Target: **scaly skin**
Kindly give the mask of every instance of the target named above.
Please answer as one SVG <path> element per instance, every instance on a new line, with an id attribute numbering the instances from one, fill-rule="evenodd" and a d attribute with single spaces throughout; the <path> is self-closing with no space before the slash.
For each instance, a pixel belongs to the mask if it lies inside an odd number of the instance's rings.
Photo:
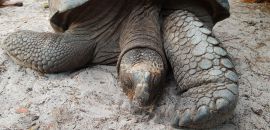
<path id="1" fill-rule="evenodd" d="M 211 35 L 211 31 L 206 28 L 195 15 L 186 11 L 176 11 L 167 17 L 164 22 L 164 44 L 167 57 L 173 69 L 174 75 L 177 82 L 179 92 L 184 92 L 180 95 L 175 108 L 175 117 L 172 121 L 173 126 L 179 128 L 208 128 L 223 122 L 231 115 L 236 105 L 238 96 L 238 78 L 233 65 L 227 53 L 220 45 L 218 41 Z"/>
<path id="2" fill-rule="evenodd" d="M 60 72 L 71 71 L 85 67 L 89 65 L 98 64 L 115 64 L 117 61 L 120 52 L 118 44 L 113 39 L 108 42 L 104 42 L 104 44 L 97 44 L 87 30 L 84 30 L 85 26 L 83 29 L 79 28 L 75 30 L 69 30 L 63 33 L 55 34 L 57 33 L 42 33 L 31 31 L 19 31 L 11 34 L 6 38 L 1 46 L 7 53 L 16 63 L 25 67 L 28 67 L 43 73 L 56 73 Z"/>
<path id="3" fill-rule="evenodd" d="M 93 43 L 89 43 L 89 39 L 85 36 L 75 36 L 70 33 L 66 32 L 65 34 L 43 33 L 38 33 L 31 31 L 19 31 L 8 36 L 5 40 L 3 47 L 8 53 L 9 56 L 14 59 L 15 62 L 19 64 L 36 70 L 41 72 L 50 73 L 68 71 L 80 68 L 88 63 L 91 59 L 91 55 L 93 55 L 93 47 L 94 47 Z"/>
<path id="4" fill-rule="evenodd" d="M 162 45 L 159 22 L 158 23 L 159 15 L 159 7 L 153 3 L 145 3 L 147 4 L 141 2 L 135 6 L 133 10 L 129 16 L 126 20 L 121 34 L 120 43 L 120 47 L 121 51 L 118 68 L 119 72 L 119 78 L 120 84 L 124 91 L 131 100 L 132 110 L 135 113 L 139 113 L 146 106 L 150 104 L 153 99 L 159 91 L 162 83 L 165 76 L 166 61 L 164 57 L 165 55 L 162 49 Z"/>

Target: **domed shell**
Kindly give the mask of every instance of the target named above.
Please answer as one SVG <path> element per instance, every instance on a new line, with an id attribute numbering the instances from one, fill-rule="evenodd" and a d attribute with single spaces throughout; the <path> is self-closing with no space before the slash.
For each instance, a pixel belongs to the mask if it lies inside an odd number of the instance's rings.
<path id="1" fill-rule="evenodd" d="M 50 14 L 50 19 L 51 25 L 56 32 L 64 32 L 68 27 L 67 28 L 68 20 L 68 15 L 74 8 L 78 7 L 91 0 L 49 0 Z"/>
<path id="2" fill-rule="evenodd" d="M 169 10 L 185 9 L 189 11 L 194 11 L 196 12 L 197 7 L 201 7 L 205 9 L 210 15 L 214 24 L 230 16 L 229 9 L 229 4 L 228 0 L 164 0 L 163 3 L 164 6 L 163 7 Z M 198 10 L 199 12 L 202 10 Z M 196 16 L 196 13 L 195 14 Z"/>
<path id="3" fill-rule="evenodd" d="M 77 15 L 79 10 L 80 11 L 79 7 L 86 8 L 89 6 L 85 3 L 92 1 L 90 0 L 49 0 L 50 12 L 50 19 L 51 25 L 56 32 L 63 32 L 68 29 L 70 23 L 74 20 L 72 16 L 76 17 L 76 13 Z M 187 9 L 196 10 L 195 6 L 205 8 L 205 9 L 211 16 L 212 20 L 214 24 L 230 16 L 229 9 L 229 5 L 228 0 L 160 0 L 163 1 L 162 6 L 167 9 L 170 10 L 176 10 Z M 191 8 L 187 7 L 191 6 Z M 86 7 L 81 7 L 84 6 Z"/>
<path id="4" fill-rule="evenodd" d="M 66 11 L 77 7 L 87 2 L 88 1 L 90 0 L 49 0 L 50 14 L 50 16 L 52 16 L 57 12 L 61 13 Z"/>
<path id="5" fill-rule="evenodd" d="M 212 12 L 211 13 L 213 20 L 215 23 L 225 19 L 226 18 L 230 16 L 229 8 L 230 10 L 230 8 L 228 0 L 205 0 L 206 3 L 207 1 L 210 5 L 211 9 L 212 10 L 208 12 Z"/>

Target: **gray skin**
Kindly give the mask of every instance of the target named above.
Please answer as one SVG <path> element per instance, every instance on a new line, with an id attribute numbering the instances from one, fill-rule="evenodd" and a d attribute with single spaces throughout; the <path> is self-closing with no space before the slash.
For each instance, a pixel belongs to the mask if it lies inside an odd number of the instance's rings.
<path id="1" fill-rule="evenodd" d="M 172 123 L 172 126 L 178 128 L 209 128 L 224 122 L 232 113 L 237 103 L 238 91 L 237 75 L 235 72 L 234 67 L 227 53 L 213 36 L 211 30 L 214 24 L 228 16 L 226 11 L 219 9 L 226 5 L 226 0 L 206 0 L 198 2 L 168 0 L 166 1 L 144 0 L 120 0 L 116 1 L 106 0 L 80 0 L 76 1 L 66 0 L 51 0 L 49 3 L 51 11 L 51 17 L 50 22 L 56 33 L 39 33 L 31 31 L 21 31 L 10 34 L 4 41 L 2 47 L 15 62 L 23 66 L 28 67 L 44 73 L 55 73 L 67 71 L 71 71 L 85 67 L 99 64 L 106 65 L 117 64 L 117 67 L 120 85 L 127 96 L 131 100 L 132 109 L 137 112 L 146 108 L 153 103 L 162 90 L 169 64 L 172 68 L 174 76 L 177 82 L 177 90 L 178 94 L 173 103 L 173 109 L 163 110 L 156 110 L 156 112 L 163 113 L 163 118 Z M 204 6 L 210 4 L 212 8 L 209 9 Z M 220 4 L 216 1 L 222 1 Z"/>
<path id="2" fill-rule="evenodd" d="M 234 66 L 225 49 L 220 46 L 220 42 L 213 36 L 211 31 L 193 14 L 187 11 L 176 11 L 165 18 L 163 27 L 164 33 L 164 45 L 167 57 L 171 64 L 178 87 L 178 92 L 184 92 L 178 100 L 174 121 L 172 125 L 176 127 L 184 127 L 188 126 L 194 128 L 199 128 L 202 126 L 212 126 L 225 121 L 232 113 L 236 105 L 238 98 L 238 77 L 234 68 Z"/>
<path id="3" fill-rule="evenodd" d="M 11 0 L 0 0 L 0 8 L 10 6 L 23 6 L 23 3 L 21 1 Z"/>

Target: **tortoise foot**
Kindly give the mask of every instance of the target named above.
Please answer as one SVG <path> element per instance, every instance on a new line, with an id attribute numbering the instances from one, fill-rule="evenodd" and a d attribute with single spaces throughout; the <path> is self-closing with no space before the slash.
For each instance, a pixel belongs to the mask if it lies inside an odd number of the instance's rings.
<path id="1" fill-rule="evenodd" d="M 237 103 L 238 93 L 238 86 L 234 83 L 227 84 L 217 83 L 211 83 L 203 85 L 193 88 L 192 88 L 182 94 L 179 98 L 178 104 L 177 104 L 175 112 L 175 117 L 172 121 L 172 126 L 178 128 L 209 128 L 214 126 L 223 122 L 231 116 L 234 109 Z"/>

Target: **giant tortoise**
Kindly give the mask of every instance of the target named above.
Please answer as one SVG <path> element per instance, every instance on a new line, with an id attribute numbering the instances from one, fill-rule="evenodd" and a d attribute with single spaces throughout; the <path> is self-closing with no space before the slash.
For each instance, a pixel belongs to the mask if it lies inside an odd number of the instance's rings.
<path id="1" fill-rule="evenodd" d="M 214 37 L 211 30 L 215 24 L 229 16 L 229 6 L 227 0 L 113 0 L 49 0 L 50 14 L 50 23 L 56 33 L 46 32 L 20 31 L 10 34 L 3 42 L 2 47 L 15 62 L 23 66 L 45 73 L 53 73 L 76 70 L 85 67 L 99 64 L 106 65 L 117 65 L 118 76 L 120 85 L 131 102 L 132 109 L 136 110 L 144 110 L 148 105 L 153 103 L 165 86 L 164 82 L 168 74 L 172 72 L 177 83 L 177 90 L 179 98 L 175 101 L 175 106 L 170 111 L 166 111 L 163 117 L 170 120 L 172 126 L 178 128 L 207 128 L 212 127 L 221 123 L 228 119 L 232 114 L 237 102 L 238 94 L 238 78 L 232 62 L 228 55 L 227 51 L 221 46 L 219 41 Z"/>

